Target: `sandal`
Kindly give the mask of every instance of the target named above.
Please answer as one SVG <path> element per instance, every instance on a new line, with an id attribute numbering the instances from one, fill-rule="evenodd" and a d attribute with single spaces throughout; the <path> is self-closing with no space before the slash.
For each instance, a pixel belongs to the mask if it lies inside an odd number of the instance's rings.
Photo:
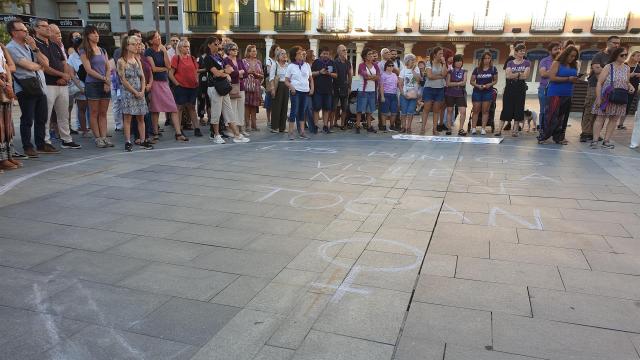
<path id="1" fill-rule="evenodd" d="M 556 144 L 564 145 L 568 145 L 569 144 L 568 140 L 564 139 L 565 140 L 557 141 L 556 140 Z"/>
<path id="2" fill-rule="evenodd" d="M 462 129 L 461 128 L 458 132 L 458 135 L 461 136 L 465 136 L 468 134 Z"/>
<path id="3" fill-rule="evenodd" d="M 499 133 L 495 133 L 494 136 L 498 137 L 502 136 L 501 132 L 497 132 Z"/>
<path id="4" fill-rule="evenodd" d="M 181 141 L 185 142 L 189 141 L 189 139 L 181 133 L 179 134 L 175 134 L 175 140 L 177 141 Z"/>

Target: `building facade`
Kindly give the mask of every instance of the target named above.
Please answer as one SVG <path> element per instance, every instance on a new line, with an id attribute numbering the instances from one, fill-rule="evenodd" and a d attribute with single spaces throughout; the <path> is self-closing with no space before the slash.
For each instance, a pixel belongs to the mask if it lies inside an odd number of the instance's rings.
<path id="1" fill-rule="evenodd" d="M 580 49 L 581 72 L 587 72 L 591 57 L 604 46 L 607 36 L 618 35 L 631 50 L 640 49 L 640 1 L 628 2 L 609 0 L 533 0 L 522 2 L 506 0 L 200 0 L 169 0 L 169 31 L 192 38 L 193 50 L 208 36 L 214 33 L 230 37 L 242 47 L 250 43 L 258 46 L 263 55 L 275 42 L 285 48 L 298 44 L 316 51 L 324 45 L 334 50 L 339 43 L 347 46 L 350 59 L 355 67 L 361 60 L 360 53 L 366 46 L 378 50 L 384 47 L 396 49 L 399 54 L 413 53 L 423 58 L 431 47 L 440 46 L 452 52 L 464 55 L 466 67 L 471 68 L 478 57 L 486 50 L 494 55 L 496 65 L 501 67 L 516 40 L 527 41 L 528 57 L 534 64 L 547 55 L 546 44 L 552 41 L 573 40 Z M 54 19 L 81 19 L 87 24 L 97 24 L 107 38 L 116 36 L 126 31 L 125 0 L 30 0 L 19 8 L 14 5 L 4 5 L 3 13 L 22 13 Z M 161 32 L 165 31 L 165 0 L 153 1 L 129 0 L 130 6 L 131 27 L 144 31 L 155 29 L 158 24 Z M 532 84 L 539 79 L 538 71 L 533 71 L 529 80 Z M 530 86 L 531 93 L 537 91 Z"/>

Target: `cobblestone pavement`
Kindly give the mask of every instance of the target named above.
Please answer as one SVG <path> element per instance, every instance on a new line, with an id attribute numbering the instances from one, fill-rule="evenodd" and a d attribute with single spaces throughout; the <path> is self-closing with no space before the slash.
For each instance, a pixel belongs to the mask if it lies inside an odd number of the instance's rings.
<path id="1" fill-rule="evenodd" d="M 533 135 L 507 139 L 500 145 L 461 144 L 392 140 L 389 134 L 332 134 L 294 141 L 263 131 L 251 133 L 252 143 L 215 145 L 204 138 L 177 144 L 167 134 L 154 151 L 122 152 L 120 134 L 113 137 L 118 147 L 101 151 L 82 138 L 84 149 L 25 161 L 25 168 L 0 175 L 0 324 L 0 358 L 10 360 L 164 359 L 447 360 L 473 359 L 640 360 L 640 156 L 622 141 L 614 150 L 592 150 L 577 141 L 578 123 L 573 118 L 569 146 L 538 146 Z"/>

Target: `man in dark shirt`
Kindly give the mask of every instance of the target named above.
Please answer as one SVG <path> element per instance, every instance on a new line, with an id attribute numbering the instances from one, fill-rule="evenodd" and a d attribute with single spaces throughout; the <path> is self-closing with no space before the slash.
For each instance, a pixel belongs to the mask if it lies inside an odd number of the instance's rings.
<path id="1" fill-rule="evenodd" d="M 338 77 L 334 62 L 330 57 L 330 52 L 327 46 L 320 49 L 320 57 L 314 61 L 311 68 L 315 86 L 315 90 L 313 97 L 314 123 L 317 128 L 320 110 L 323 110 L 323 132 L 327 134 L 331 132 L 329 125 L 330 114 L 332 110 L 333 90 L 333 80 Z"/>
<path id="2" fill-rule="evenodd" d="M 69 118 L 69 108 L 68 83 L 71 79 L 70 71 L 67 68 L 65 57 L 58 45 L 50 41 L 51 33 L 47 20 L 38 19 L 35 23 L 36 36 L 35 41 L 40 51 L 48 60 L 48 65 L 42 66 L 45 76 L 47 103 L 47 116 L 45 128 L 45 143 L 52 148 L 50 135 L 51 115 L 55 106 L 56 117 L 64 120 L 57 122 L 59 135 L 62 141 L 62 147 L 66 149 L 80 149 L 81 146 L 73 142 L 71 135 L 68 121 L 63 121 Z"/>
<path id="3" fill-rule="evenodd" d="M 337 48 L 337 55 L 334 61 L 337 76 L 333 82 L 334 87 L 333 104 L 333 109 L 332 114 L 334 125 L 337 124 L 338 115 L 340 113 L 341 125 L 341 130 L 346 130 L 346 119 L 349 109 L 348 111 L 349 102 L 348 102 L 353 74 L 352 66 L 347 57 L 347 48 L 343 45 L 339 45 Z M 338 113 L 338 107 L 340 108 L 340 112 Z"/>

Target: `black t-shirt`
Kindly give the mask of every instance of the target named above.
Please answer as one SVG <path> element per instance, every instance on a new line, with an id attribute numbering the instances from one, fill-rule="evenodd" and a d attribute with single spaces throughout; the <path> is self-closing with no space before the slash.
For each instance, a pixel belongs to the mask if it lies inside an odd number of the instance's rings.
<path id="1" fill-rule="evenodd" d="M 57 45 L 50 41 L 46 43 L 37 38 L 36 39 L 36 44 L 45 57 L 46 56 L 49 61 L 49 67 L 61 72 L 64 72 L 64 64 L 65 58 L 60 49 Z M 61 77 L 50 75 L 45 73 L 45 80 L 47 85 L 58 85 L 57 82 Z"/>
<path id="2" fill-rule="evenodd" d="M 640 78 L 636 77 L 631 77 L 630 79 L 630 83 L 633 85 L 636 90 L 637 91 L 640 84 Z M 630 68 L 630 72 L 631 74 L 636 73 L 640 73 L 640 62 L 633 67 Z"/>
<path id="3" fill-rule="evenodd" d="M 333 60 L 324 61 L 321 59 L 316 59 L 313 63 L 311 69 L 313 72 L 318 71 L 324 68 L 328 70 L 328 74 L 320 74 L 316 77 L 314 77 L 314 91 L 319 94 L 331 94 L 333 90 L 333 79 L 330 74 L 332 73 L 336 73 L 336 68 Z"/>
<path id="4" fill-rule="evenodd" d="M 208 55 L 204 58 L 203 63 L 203 65 L 205 69 L 209 72 L 211 76 L 208 78 L 212 80 L 223 78 L 224 77 L 214 78 L 212 73 L 210 71 L 211 68 L 215 68 L 222 71 L 224 69 L 223 60 L 219 55 Z M 213 84 L 209 84 L 209 86 L 213 86 Z"/>
<path id="5" fill-rule="evenodd" d="M 334 89 L 336 94 L 340 94 L 339 90 L 349 90 L 348 88 L 349 72 L 351 68 L 351 64 L 348 60 L 344 61 L 337 59 L 334 62 L 335 69 L 338 77 L 333 80 Z"/>

